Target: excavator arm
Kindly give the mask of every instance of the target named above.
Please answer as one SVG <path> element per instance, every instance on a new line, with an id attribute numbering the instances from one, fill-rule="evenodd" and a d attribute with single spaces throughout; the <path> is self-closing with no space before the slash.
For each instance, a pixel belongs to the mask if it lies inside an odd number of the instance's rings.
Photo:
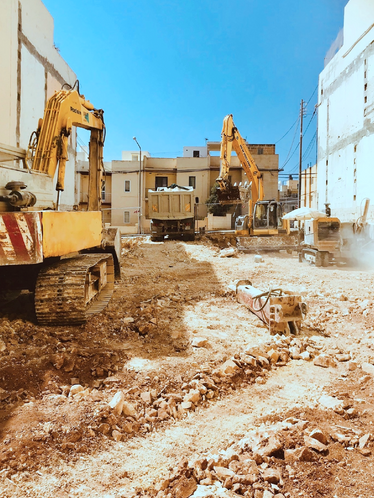
<path id="1" fill-rule="evenodd" d="M 88 210 L 98 210 L 100 205 L 101 169 L 103 154 L 103 147 L 105 127 L 103 117 L 103 110 L 98 110 L 75 89 L 58 91 L 48 100 L 43 119 L 39 120 L 38 130 L 31 135 L 28 151 L 28 158 L 31 163 L 31 170 L 41 172 L 53 177 L 58 167 L 56 187 L 58 194 L 64 190 L 65 170 L 68 153 L 68 140 L 73 126 L 79 127 L 91 130 L 89 161 L 90 169 L 89 203 Z"/>
<path id="2" fill-rule="evenodd" d="M 244 139 L 243 139 L 234 123 L 232 113 L 224 118 L 221 136 L 220 161 L 220 174 L 216 181 L 219 185 L 218 198 L 223 200 L 225 199 L 228 201 L 239 200 L 239 188 L 230 184 L 229 179 L 229 173 L 231 162 L 232 149 L 236 152 L 242 167 L 246 173 L 248 181 L 250 185 L 251 193 L 250 208 L 249 212 L 252 212 L 251 206 L 255 204 L 258 200 L 263 200 L 264 196 L 263 189 L 262 176 L 250 152 Z"/>

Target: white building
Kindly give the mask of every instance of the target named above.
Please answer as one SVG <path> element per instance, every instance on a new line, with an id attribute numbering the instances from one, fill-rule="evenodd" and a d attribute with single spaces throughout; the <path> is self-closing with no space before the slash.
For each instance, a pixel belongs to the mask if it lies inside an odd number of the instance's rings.
<path id="1" fill-rule="evenodd" d="M 1 112 L 0 127 L 0 163 L 15 168 L 12 178 L 17 179 L 17 168 L 21 165 L 11 159 L 19 157 L 28 145 L 30 135 L 37 127 L 39 118 L 43 117 L 46 101 L 65 83 L 74 84 L 76 76 L 59 54 L 55 46 L 53 37 L 54 25 L 53 19 L 41 0 L 0 0 L 0 108 Z M 61 197 L 61 206 L 71 206 L 77 203 L 77 192 L 75 192 L 75 164 L 76 132 L 71 134 L 69 145 L 69 159 L 66 169 L 65 189 Z M 3 178 L 0 174 L 0 193 L 6 193 L 2 188 L 9 174 L 4 173 Z M 29 190 L 33 191 L 33 183 L 31 177 L 28 183 Z"/>
<path id="2" fill-rule="evenodd" d="M 364 198 L 371 198 L 371 218 L 374 213 L 374 47 L 374 0 L 350 0 L 345 7 L 343 37 L 338 37 L 342 41 L 335 48 L 339 50 L 335 55 L 329 54 L 330 61 L 326 59 L 326 65 L 319 78 L 318 127 L 318 208 L 324 211 L 324 204 L 329 202 L 333 216 L 337 216 L 344 222 L 353 222 L 361 213 Z"/>

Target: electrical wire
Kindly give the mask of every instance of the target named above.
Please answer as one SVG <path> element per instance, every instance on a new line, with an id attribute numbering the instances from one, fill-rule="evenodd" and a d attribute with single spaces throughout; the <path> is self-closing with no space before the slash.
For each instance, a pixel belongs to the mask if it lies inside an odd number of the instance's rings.
<path id="1" fill-rule="evenodd" d="M 295 150 L 293 151 L 291 157 L 290 155 L 296 136 L 297 130 L 297 126 L 299 122 L 300 118 L 300 116 L 299 116 L 296 122 L 295 130 L 293 138 L 291 144 L 290 148 L 285 161 L 281 168 L 282 170 L 289 161 L 293 155 L 294 155 L 295 151 L 299 145 L 299 143 L 297 146 Z"/>
<path id="2" fill-rule="evenodd" d="M 283 138 L 285 138 L 295 125 L 298 123 L 299 117 L 298 117 L 288 130 L 279 140 L 275 142 L 275 144 L 279 143 Z"/>

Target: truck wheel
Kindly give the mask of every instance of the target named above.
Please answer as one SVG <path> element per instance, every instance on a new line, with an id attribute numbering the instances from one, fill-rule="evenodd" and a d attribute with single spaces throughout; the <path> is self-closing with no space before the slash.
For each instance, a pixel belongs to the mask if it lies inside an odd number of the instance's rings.
<path id="1" fill-rule="evenodd" d="M 321 253 L 317 251 L 316 255 L 315 256 L 315 266 L 317 267 L 321 267 L 322 265 L 322 255 Z"/>
<path id="2" fill-rule="evenodd" d="M 151 236 L 151 241 L 154 242 L 160 242 L 164 240 L 164 236 Z"/>
<path id="3" fill-rule="evenodd" d="M 322 266 L 324 267 L 328 267 L 329 265 L 329 254 L 328 252 L 324 252 L 323 254 L 322 252 Z"/>
<path id="4" fill-rule="evenodd" d="M 188 241 L 194 241 L 195 239 L 195 235 L 194 233 L 192 234 L 188 234 L 185 236 L 185 240 Z"/>
<path id="5" fill-rule="evenodd" d="M 303 254 L 304 253 L 300 252 L 298 254 L 298 260 L 301 264 L 303 261 Z"/>

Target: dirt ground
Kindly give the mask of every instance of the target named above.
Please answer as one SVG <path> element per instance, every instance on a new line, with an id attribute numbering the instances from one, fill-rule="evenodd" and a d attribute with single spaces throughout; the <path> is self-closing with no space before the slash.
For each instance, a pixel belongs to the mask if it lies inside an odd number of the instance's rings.
<path id="1" fill-rule="evenodd" d="M 297 256 L 284 253 L 264 254 L 262 262 L 255 262 L 255 255 L 240 253 L 233 257 L 220 257 L 220 247 L 209 239 L 187 243 L 176 241 L 157 243 L 135 238 L 123 240 L 122 278 L 107 309 L 81 327 L 39 327 L 33 314 L 32 295 L 26 293 L 0 307 L 0 497 L 70 497 L 113 498 L 142 496 L 166 498 L 250 496 L 256 498 L 329 497 L 333 498 L 374 497 L 373 457 L 374 357 L 373 285 L 374 270 L 347 266 L 319 268 L 298 262 Z M 302 296 L 309 309 L 298 336 L 272 336 L 265 325 L 236 299 L 229 285 L 238 279 L 248 279 L 259 289 L 281 288 Z"/>

